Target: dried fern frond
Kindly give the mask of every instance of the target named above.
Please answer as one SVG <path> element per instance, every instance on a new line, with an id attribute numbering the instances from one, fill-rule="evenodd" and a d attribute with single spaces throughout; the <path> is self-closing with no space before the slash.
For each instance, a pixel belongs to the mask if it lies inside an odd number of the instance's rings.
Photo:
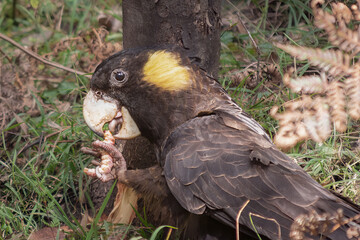
<path id="1" fill-rule="evenodd" d="M 354 18 L 356 21 L 360 21 L 360 13 L 359 8 L 358 6 L 354 4 L 354 5 L 351 6 L 351 8 Z"/>
<path id="2" fill-rule="evenodd" d="M 332 3 L 333 11 L 333 15 L 329 13 L 324 11 L 320 8 L 313 7 L 314 14 L 315 20 L 315 24 L 317 27 L 325 30 L 328 36 L 329 41 L 335 46 L 339 47 L 340 49 L 344 51 L 356 53 L 360 52 L 360 35 L 358 31 L 352 30 L 347 27 L 346 24 L 349 23 L 352 18 L 351 11 L 344 4 L 340 3 Z M 353 5 L 353 12 L 359 16 L 360 16 L 357 5 Z M 338 28 L 335 24 L 337 19 L 339 24 Z"/>
<path id="3" fill-rule="evenodd" d="M 274 138 L 274 143 L 283 149 L 288 149 L 296 145 L 300 141 L 308 139 L 309 135 L 303 122 L 305 116 L 304 112 L 306 112 L 306 107 L 311 103 L 311 99 L 305 97 L 295 101 L 288 102 L 284 105 L 285 109 L 285 113 L 277 114 L 278 108 L 279 107 L 275 106 L 271 109 L 270 114 L 271 116 L 279 121 L 279 130 Z"/>
<path id="4" fill-rule="evenodd" d="M 351 118 L 355 120 L 359 120 L 360 118 L 360 66 L 356 66 L 356 68 L 353 74 L 345 80 L 346 92 L 349 98 L 348 103 L 348 113 Z"/>
<path id="5" fill-rule="evenodd" d="M 302 141 L 307 138 L 307 132 L 303 124 L 302 126 L 294 123 L 290 123 L 286 125 L 285 124 L 282 128 L 281 127 L 277 133 L 274 138 L 274 142 L 277 146 L 281 146 L 282 149 L 289 149 L 294 146 L 299 142 Z M 302 133 L 306 135 L 303 137 L 298 133 Z"/>
<path id="6" fill-rule="evenodd" d="M 314 106 L 315 116 L 317 123 L 316 127 L 316 132 L 318 135 L 321 143 L 322 142 L 324 141 L 328 138 L 331 133 L 332 125 L 330 119 L 331 119 L 329 111 L 329 105 L 327 104 L 325 99 L 320 97 L 317 97 L 314 101 Z M 311 134 L 310 135 L 312 139 L 314 139 Z"/>
<path id="7" fill-rule="evenodd" d="M 274 139 L 275 144 L 282 149 L 288 149 L 292 147 L 297 143 L 304 140 L 310 139 L 320 143 L 324 141 L 330 136 L 332 127 L 332 122 L 334 122 L 335 127 L 338 132 L 345 132 L 347 125 L 347 115 L 345 109 L 346 103 L 344 83 L 339 81 L 333 81 L 328 84 L 326 78 L 320 77 L 323 84 L 320 92 L 327 95 L 315 95 L 311 97 L 308 95 L 302 95 L 301 98 L 295 101 L 288 102 L 284 104 L 285 110 L 283 113 L 277 113 L 279 107 L 275 107 L 270 111 L 271 116 L 279 121 L 279 130 Z M 313 95 L 314 91 L 310 91 Z M 311 90 L 311 83 L 309 87 Z M 285 82 L 290 80 L 284 80 Z"/>
<path id="8" fill-rule="evenodd" d="M 330 135 L 333 121 L 336 131 L 341 132 L 345 132 L 347 127 L 348 116 L 355 120 L 360 120 L 360 61 L 353 63 L 351 61 L 352 56 L 360 51 L 360 26 L 355 26 L 355 30 L 351 30 L 348 26 L 353 19 L 360 19 L 360 0 L 357 1 L 357 5 L 353 5 L 350 10 L 344 3 L 331 3 L 332 13 L 323 10 L 322 7 L 324 0 L 314 0 L 310 3 L 314 13 L 316 26 L 325 30 L 331 43 L 339 48 L 339 50 L 332 49 L 328 50 L 315 49 L 281 44 L 274 44 L 278 47 L 295 57 L 301 60 L 308 60 L 310 64 L 317 67 L 321 70 L 321 74 L 317 75 L 297 77 L 292 77 L 293 69 L 284 74 L 283 82 L 295 92 L 303 94 L 299 100 L 284 104 L 285 112 L 280 114 L 272 110 L 272 116 L 279 120 L 279 130 L 274 140 L 279 147 L 285 149 L 292 147 L 299 141 L 310 138 L 317 142 L 322 142 Z M 344 52 L 352 52 L 351 56 Z M 305 94 L 312 94 L 312 97 Z"/>
<path id="9" fill-rule="evenodd" d="M 341 23 L 346 23 L 346 24 L 350 23 L 350 22 L 352 18 L 352 13 L 350 9 L 344 4 L 340 2 L 332 2 L 331 5 L 333 14 L 338 22 Z"/>
<path id="10" fill-rule="evenodd" d="M 347 28 L 336 28 L 336 26 L 330 22 L 332 21 L 326 17 L 322 18 L 316 18 L 315 24 L 316 26 L 325 30 L 329 37 L 328 38 L 331 43 L 335 46 L 339 47 L 341 50 L 350 52 L 354 52 L 354 54 L 360 52 L 360 43 L 359 41 L 360 37 L 358 32 L 356 31 L 351 30 Z M 325 16 L 329 16 L 328 12 L 327 14 L 326 12 Z"/>
<path id="11" fill-rule="evenodd" d="M 291 78 L 290 75 L 291 69 L 289 72 L 284 74 L 283 81 L 286 86 L 290 88 L 295 92 L 298 93 L 300 92 L 305 94 L 320 93 L 324 93 L 327 87 L 327 79 L 323 77 L 325 76 L 314 75 L 304 76 L 296 78 Z"/>
<path id="12" fill-rule="evenodd" d="M 317 142 L 322 142 L 328 138 L 331 132 L 332 127 L 330 118 L 329 106 L 324 98 L 317 96 L 313 98 L 304 94 L 300 99 L 290 102 L 284 103 L 285 111 L 282 113 L 277 113 L 279 107 L 273 107 L 270 112 L 270 115 L 279 121 L 279 130 L 275 136 L 274 141 L 276 145 L 285 150 L 295 146 L 298 142 L 312 138 L 311 139 Z"/>
<path id="13" fill-rule="evenodd" d="M 331 132 L 331 124 L 329 111 L 329 107 L 326 103 L 324 99 L 320 97 L 316 97 L 316 98 L 312 100 L 311 109 L 307 110 L 304 117 L 304 124 L 306 128 L 309 137 L 316 142 L 320 143 L 327 139 Z"/>
<path id="14" fill-rule="evenodd" d="M 354 238 L 359 240 L 360 238 L 360 228 L 359 228 L 355 226 L 350 226 L 346 233 L 347 234 L 347 238 L 349 239 L 353 239 Z"/>
<path id="15" fill-rule="evenodd" d="M 345 132 L 345 131 L 347 127 L 347 115 L 345 111 L 345 107 L 346 103 L 345 96 L 344 84 L 339 81 L 335 81 L 330 83 L 327 91 L 328 103 L 330 107 L 331 116 L 333 121 L 334 121 L 336 130 L 340 132 Z"/>
<path id="16" fill-rule="evenodd" d="M 319 6 L 323 5 L 325 2 L 325 0 L 312 0 L 310 3 L 310 5 L 313 11 L 314 15 L 315 15 L 316 12 L 315 11 L 318 7 Z"/>
<path id="17" fill-rule="evenodd" d="M 274 138 L 274 143 L 284 149 L 292 148 L 298 142 L 307 138 L 307 133 L 304 126 L 300 127 L 299 132 L 301 132 L 301 136 L 297 131 L 299 127 L 299 123 L 302 120 L 303 116 L 300 112 L 292 111 L 288 111 L 281 114 L 277 114 L 279 107 L 275 105 L 270 111 L 271 116 L 279 121 L 279 125 L 280 127 Z M 295 101 L 293 102 L 288 102 L 287 104 L 289 108 L 293 108 L 293 105 L 290 103 L 296 104 L 300 106 L 302 101 Z M 303 133 L 305 136 L 303 137 Z"/>
<path id="18" fill-rule="evenodd" d="M 320 214 L 312 210 L 307 214 L 303 214 L 297 217 L 294 221 L 290 229 L 290 238 L 294 240 L 309 240 L 308 235 L 312 236 L 325 235 L 329 234 L 337 230 L 339 227 L 346 226 L 347 229 L 346 234 L 349 239 L 359 239 L 360 235 L 360 227 L 357 223 L 360 217 L 360 215 L 356 215 L 350 218 L 344 216 L 342 209 L 338 209 L 336 213 L 332 214 L 328 213 L 324 213 Z"/>
<path id="19" fill-rule="evenodd" d="M 323 71 L 327 72 L 334 76 L 341 76 L 345 75 L 350 74 L 350 56 L 347 54 L 345 54 L 338 50 L 325 50 L 302 47 L 280 44 L 277 43 L 276 46 L 281 49 L 285 51 L 295 57 L 301 60 L 307 60 L 314 66 L 319 67 Z"/>

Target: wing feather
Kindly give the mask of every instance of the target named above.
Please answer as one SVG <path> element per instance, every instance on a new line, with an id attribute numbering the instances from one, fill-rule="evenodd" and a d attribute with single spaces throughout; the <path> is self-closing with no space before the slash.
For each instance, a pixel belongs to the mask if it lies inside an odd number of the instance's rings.
<path id="1" fill-rule="evenodd" d="M 294 218 L 312 209 L 330 208 L 335 211 L 338 206 L 347 208 L 348 206 L 337 203 L 338 199 L 323 188 L 300 168 L 294 161 L 278 150 L 274 146 L 268 139 L 249 128 L 226 113 L 199 117 L 189 121 L 176 129 L 168 138 L 163 148 L 161 157 L 164 165 L 164 174 L 171 192 L 182 206 L 190 212 L 197 214 L 209 214 L 220 221 L 235 228 L 236 217 L 241 207 L 250 199 L 240 216 L 239 223 L 252 229 L 251 218 L 255 225 L 258 232 L 272 239 L 277 239 L 279 236 L 277 224 L 281 225 L 281 236 L 288 238 L 289 230 Z M 352 214 L 351 208 L 348 213 Z"/>

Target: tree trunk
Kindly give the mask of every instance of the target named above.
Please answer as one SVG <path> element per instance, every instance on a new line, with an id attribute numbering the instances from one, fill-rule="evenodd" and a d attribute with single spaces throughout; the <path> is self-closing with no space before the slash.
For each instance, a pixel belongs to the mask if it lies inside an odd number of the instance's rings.
<path id="1" fill-rule="evenodd" d="M 175 44 L 185 49 L 189 57 L 202 68 L 215 77 L 217 76 L 220 52 L 220 25 L 221 21 L 220 16 L 221 4 L 221 0 L 155 0 L 151 1 L 133 0 L 123 0 L 123 44 L 124 48 L 146 47 L 163 44 Z"/>

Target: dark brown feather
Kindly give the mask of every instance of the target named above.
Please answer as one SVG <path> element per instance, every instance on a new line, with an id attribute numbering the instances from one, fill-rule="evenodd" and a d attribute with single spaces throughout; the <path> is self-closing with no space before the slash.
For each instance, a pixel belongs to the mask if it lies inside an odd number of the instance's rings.
<path id="1" fill-rule="evenodd" d="M 243 209 L 239 220 L 240 224 L 252 230 L 252 226 L 249 215 L 259 233 L 272 239 L 288 239 L 291 225 L 296 217 L 311 210 L 333 213 L 339 208 L 343 209 L 346 216 L 351 217 L 357 214 L 356 210 L 326 190 L 301 169 L 295 162 L 275 148 L 275 146 L 264 137 L 252 131 L 239 121 L 235 124 L 225 124 L 231 122 L 227 118 L 234 118 L 227 112 L 222 112 L 218 110 L 216 114 L 195 118 L 185 123 L 174 131 L 167 140 L 162 151 L 162 158 L 164 166 L 164 173 L 170 190 L 182 207 L 193 213 L 200 214 L 208 214 L 226 224 L 235 228 L 236 217 L 241 208 L 249 198 L 250 202 Z M 333 239 L 347 239 L 341 228 Z M 281 234 L 277 229 L 277 223 L 281 228 Z"/>

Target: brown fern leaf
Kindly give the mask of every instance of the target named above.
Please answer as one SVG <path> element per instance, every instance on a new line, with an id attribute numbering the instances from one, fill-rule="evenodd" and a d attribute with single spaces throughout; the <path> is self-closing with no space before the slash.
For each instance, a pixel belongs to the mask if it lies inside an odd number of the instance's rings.
<path id="1" fill-rule="evenodd" d="M 342 22 L 347 24 L 350 23 L 350 22 L 352 18 L 352 13 L 350 9 L 344 4 L 340 2 L 335 2 L 331 3 L 331 5 L 333 14 L 336 18 L 339 23 L 343 23 Z"/>
<path id="2" fill-rule="evenodd" d="M 350 57 L 348 54 L 344 54 L 340 51 L 336 50 L 325 50 L 302 47 L 280 44 L 274 44 L 278 47 L 287 52 L 293 56 L 301 60 L 307 60 L 313 65 L 318 67 L 322 70 L 334 76 L 340 76 L 352 73 L 350 72 Z"/>
<path id="3" fill-rule="evenodd" d="M 347 96 L 349 97 L 348 102 L 348 113 L 351 118 L 355 120 L 356 120 L 360 119 L 360 71 L 360 67 L 356 67 L 354 73 L 349 77 L 345 80 L 345 84 Z"/>
<path id="4" fill-rule="evenodd" d="M 347 238 L 350 239 L 354 238 L 359 240 L 360 238 L 360 228 L 359 228 L 355 226 L 350 226 L 347 231 L 346 234 L 347 234 Z"/>
<path id="5" fill-rule="evenodd" d="M 332 121 L 335 123 L 335 127 L 338 132 L 345 132 L 345 131 L 347 127 L 347 115 L 345 111 L 345 104 L 346 106 L 345 97 L 344 85 L 342 82 L 338 81 L 334 81 L 329 84 L 329 86 L 327 92 L 327 98 L 329 106 L 331 106 L 330 109 Z"/>
<path id="6" fill-rule="evenodd" d="M 360 21 L 360 13 L 359 8 L 358 6 L 354 4 L 354 5 L 351 6 L 351 8 L 354 18 L 356 21 Z"/>
<path id="7" fill-rule="evenodd" d="M 306 240 L 311 239 L 306 237 L 306 233 L 310 234 L 311 236 L 315 236 L 319 234 L 323 234 L 330 233 L 332 227 L 337 223 L 336 220 L 344 221 L 348 220 L 343 216 L 341 209 L 339 209 L 336 214 L 324 213 L 320 214 L 312 210 L 305 214 L 300 215 L 296 218 L 291 226 L 290 234 L 290 238 L 294 240 Z"/>
<path id="8" fill-rule="evenodd" d="M 352 52 L 352 56 L 360 51 L 360 26 L 355 32 L 346 26 L 354 19 L 360 19 L 360 0 L 357 0 L 357 5 L 353 5 L 351 11 L 347 6 L 342 3 L 331 3 L 332 9 L 332 14 L 324 11 L 321 6 L 326 1 L 322 0 L 311 0 L 311 6 L 314 13 L 316 25 L 326 31 L 329 36 L 329 41 L 340 48 L 339 50 L 324 50 L 280 44 L 275 45 L 300 60 L 307 60 L 313 65 L 321 69 L 321 75 L 306 76 L 295 78 L 291 77 L 294 71 L 292 70 L 285 74 L 283 80 L 285 84 L 295 92 L 299 92 L 303 94 L 320 94 L 315 96 L 302 95 L 300 100 L 284 103 L 285 111 L 279 115 L 277 112 L 278 108 L 273 108 L 270 113 L 275 119 L 279 120 L 279 130 L 273 141 L 281 148 L 286 149 L 291 148 L 300 141 L 310 138 L 317 142 L 323 142 L 328 138 L 331 132 L 333 121 L 335 127 L 338 132 L 345 132 L 347 127 L 347 114 L 345 110 L 347 106 L 349 116 L 356 120 L 360 120 L 360 62 L 351 65 L 351 58 L 349 54 L 343 53 L 343 51 Z"/>
<path id="9" fill-rule="evenodd" d="M 322 142 L 327 139 L 331 132 L 331 124 L 329 110 L 328 106 L 322 97 L 317 96 L 313 99 L 309 96 L 302 96 L 303 100 L 306 105 L 303 110 L 303 122 L 306 130 L 309 137 L 316 142 Z"/>
<path id="10" fill-rule="evenodd" d="M 302 113 L 304 108 L 305 110 L 305 107 L 310 105 L 311 101 L 311 98 L 309 96 L 303 95 L 301 98 L 295 101 L 291 101 L 287 102 L 284 103 L 284 107 L 288 110 L 293 111 L 300 110 Z"/>
<path id="11" fill-rule="evenodd" d="M 359 42 L 360 37 L 359 33 L 348 28 L 343 23 L 340 27 L 336 27 L 335 22 L 335 17 L 329 13 L 323 11 L 318 9 L 314 15 L 315 17 L 315 25 L 319 28 L 324 29 L 328 36 L 329 41 L 335 46 L 339 47 L 342 50 L 348 52 L 354 52 L 354 54 L 360 52 L 360 40 Z"/>
<path id="12" fill-rule="evenodd" d="M 305 128 L 301 122 L 299 123 L 290 123 L 279 128 L 279 130 L 275 136 L 274 138 L 274 142 L 277 146 L 283 150 L 287 150 L 293 147 L 299 142 L 303 140 L 308 138 L 307 132 L 306 132 Z M 299 133 L 305 134 L 305 137 L 298 134 Z"/>
<path id="13" fill-rule="evenodd" d="M 275 144 L 280 148 L 284 150 L 289 149 L 294 146 L 299 142 L 308 139 L 309 135 L 305 125 L 303 121 L 305 116 L 308 111 L 306 107 L 311 102 L 311 98 L 308 96 L 304 96 L 300 99 L 295 101 L 288 102 L 284 104 L 285 112 L 281 113 L 277 113 L 279 108 L 276 106 L 271 109 L 270 115 L 279 121 L 279 130 L 275 136 L 274 139 Z"/>
<path id="14" fill-rule="evenodd" d="M 304 118 L 304 124 L 307 132 L 312 140 L 319 143 L 323 141 L 321 137 L 319 135 L 317 129 L 317 120 L 315 116 L 311 116 L 311 115 Z"/>
<path id="15" fill-rule="evenodd" d="M 278 106 L 274 106 L 270 111 L 271 116 L 279 121 L 279 129 L 274 138 L 274 143 L 281 149 L 285 150 L 289 149 L 294 146 L 300 141 L 308 138 L 305 128 L 301 123 L 303 117 L 302 113 L 296 110 L 297 106 L 302 106 L 301 100 L 297 100 L 299 101 L 287 102 L 285 107 L 286 111 L 282 113 L 277 113 L 279 108 Z M 299 132 L 300 134 L 296 133 Z"/>
<path id="16" fill-rule="evenodd" d="M 321 140 L 321 142 L 325 141 L 330 135 L 332 126 L 331 125 L 331 119 L 329 111 L 329 106 L 324 99 L 325 98 L 320 97 L 316 97 L 313 102 L 313 106 L 315 111 L 315 116 L 317 123 L 316 127 L 316 131 L 318 135 Z"/>
<path id="17" fill-rule="evenodd" d="M 295 92 L 299 93 L 300 92 L 306 94 L 320 93 L 324 93 L 326 91 L 327 85 L 327 80 L 317 75 L 312 75 L 299 77 L 294 79 L 295 78 L 290 78 L 290 74 L 286 73 L 283 78 L 283 83 Z"/>
<path id="18" fill-rule="evenodd" d="M 288 149 L 294 146 L 299 142 L 310 138 L 316 142 L 322 142 L 328 138 L 331 132 L 332 125 L 331 124 L 331 119 L 329 111 L 329 106 L 324 98 L 320 96 L 313 98 L 307 95 L 302 95 L 300 100 L 284 103 L 285 111 L 282 113 L 277 113 L 279 107 L 273 107 L 270 112 L 270 115 L 279 121 L 279 130 L 274 139 L 275 144 L 279 147 L 284 150 Z"/>
<path id="19" fill-rule="evenodd" d="M 323 9 L 317 7 L 320 6 L 324 4 L 325 2 L 325 0 L 312 0 L 310 4 L 311 7 L 313 11 L 313 12 L 315 16 L 316 10 L 320 9 L 321 10 Z"/>
<path id="20" fill-rule="evenodd" d="M 279 126 L 281 127 L 287 125 L 287 124 L 292 123 L 301 122 L 304 116 L 303 115 L 300 111 L 294 110 L 295 111 L 288 110 L 280 114 L 277 114 L 273 117 L 275 117 L 275 119 L 279 120 Z"/>

